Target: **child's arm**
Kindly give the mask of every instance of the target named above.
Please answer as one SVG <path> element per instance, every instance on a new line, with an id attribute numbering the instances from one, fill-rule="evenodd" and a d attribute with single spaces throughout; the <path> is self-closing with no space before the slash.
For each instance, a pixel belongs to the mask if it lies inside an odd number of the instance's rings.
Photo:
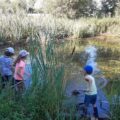
<path id="1" fill-rule="evenodd" d="M 92 82 L 92 80 L 88 78 L 85 78 L 85 82 L 86 80 L 90 85 Z M 90 92 L 89 88 L 88 88 L 83 91 L 85 92 Z"/>
<path id="2" fill-rule="evenodd" d="M 91 79 L 85 78 L 85 82 L 86 81 L 90 83 L 93 81 L 89 80 Z"/>
<path id="3" fill-rule="evenodd" d="M 14 74 L 15 70 L 15 68 L 12 64 L 11 66 L 11 70 Z"/>
<path id="4" fill-rule="evenodd" d="M 15 69 L 15 66 L 13 66 L 13 60 L 11 60 L 10 63 L 10 67 L 12 72 L 14 73 Z"/>
<path id="5" fill-rule="evenodd" d="M 29 77 L 31 77 L 31 74 L 27 72 L 23 73 L 25 74 Z"/>
<path id="6" fill-rule="evenodd" d="M 83 89 L 83 92 L 90 92 L 90 90 L 88 89 Z"/>

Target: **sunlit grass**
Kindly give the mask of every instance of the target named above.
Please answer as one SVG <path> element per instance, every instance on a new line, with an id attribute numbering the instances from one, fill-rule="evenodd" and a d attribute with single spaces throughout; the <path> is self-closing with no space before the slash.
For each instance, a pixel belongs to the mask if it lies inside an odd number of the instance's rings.
<path id="1" fill-rule="evenodd" d="M 98 35 L 102 33 L 107 33 L 105 32 L 112 33 L 116 34 L 115 33 L 119 36 L 120 18 L 105 18 L 101 19 L 93 18 L 82 18 L 78 20 L 70 20 L 66 18 L 56 18 L 55 16 L 49 15 L 31 15 L 23 14 L 21 15 L 18 14 L 14 15 L 2 15 L 0 19 L 0 28 L 1 26 L 0 33 L 0 41 L 1 41 L 7 44 L 9 41 L 9 44 L 13 44 L 14 43 L 19 42 L 23 43 L 27 41 L 27 38 L 32 34 L 38 33 L 42 30 L 47 33 L 53 34 L 53 35 L 55 34 L 56 39 L 67 37 L 81 38 L 92 37 Z"/>

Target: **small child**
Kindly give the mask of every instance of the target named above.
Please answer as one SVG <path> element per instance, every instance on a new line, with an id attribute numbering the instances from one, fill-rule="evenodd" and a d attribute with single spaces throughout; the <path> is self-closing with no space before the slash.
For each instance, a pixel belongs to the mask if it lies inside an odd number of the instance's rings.
<path id="1" fill-rule="evenodd" d="M 7 48 L 6 49 L 3 56 L 0 57 L 0 72 L 2 79 L 2 88 L 5 88 L 5 85 L 9 82 L 10 82 L 11 79 L 12 81 L 13 70 L 13 66 L 12 68 L 13 62 L 12 56 L 14 55 L 14 49 L 11 47 L 9 47 Z"/>
<path id="2" fill-rule="evenodd" d="M 97 120 L 98 116 L 98 110 L 96 105 L 97 97 L 97 89 L 94 77 L 92 76 L 93 70 L 92 66 L 88 65 L 84 67 L 84 74 L 85 78 L 84 76 L 87 86 L 87 90 L 84 91 L 86 91 L 85 94 L 85 98 L 84 102 L 86 107 L 86 114 L 87 112 L 87 108 L 90 103 L 91 105 L 92 103 L 94 112 L 94 116 Z"/>
<path id="3" fill-rule="evenodd" d="M 19 54 L 14 64 L 15 65 L 15 69 L 14 78 L 17 89 L 19 93 L 23 92 L 24 88 L 24 80 L 23 82 L 24 78 L 23 79 L 25 72 L 26 61 L 25 63 L 25 61 L 27 57 L 29 54 L 26 50 L 21 50 L 19 53 Z"/>

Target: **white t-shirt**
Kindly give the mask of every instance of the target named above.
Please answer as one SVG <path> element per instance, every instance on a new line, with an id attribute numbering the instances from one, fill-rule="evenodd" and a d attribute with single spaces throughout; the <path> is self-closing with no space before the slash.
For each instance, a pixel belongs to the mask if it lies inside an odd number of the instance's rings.
<path id="1" fill-rule="evenodd" d="M 85 79 L 91 80 L 89 81 L 90 82 L 86 81 L 87 87 L 88 92 L 85 93 L 88 95 L 93 95 L 97 94 L 97 89 L 94 77 L 90 75 L 87 75 L 86 74 Z"/>

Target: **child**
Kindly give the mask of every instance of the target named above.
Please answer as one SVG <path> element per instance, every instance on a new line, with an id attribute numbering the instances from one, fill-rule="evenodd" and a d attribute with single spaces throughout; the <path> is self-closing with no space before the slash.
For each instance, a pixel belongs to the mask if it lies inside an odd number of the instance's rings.
<path id="1" fill-rule="evenodd" d="M 24 77 L 26 62 L 25 61 L 27 57 L 29 54 L 26 50 L 21 50 L 19 53 L 19 54 L 14 64 L 15 64 L 15 71 L 14 76 L 15 84 L 17 85 L 17 89 L 19 93 L 23 92 L 24 86 L 24 80 L 23 82 L 24 78 L 22 77 Z"/>
<path id="2" fill-rule="evenodd" d="M 13 71 L 12 64 L 13 66 L 13 61 L 12 57 L 14 54 L 14 49 L 12 47 L 8 47 L 5 51 L 3 56 L 0 57 L 0 72 L 2 79 L 2 88 L 5 88 L 5 85 L 9 82 L 11 81 L 9 80 L 12 80 Z"/>
<path id="3" fill-rule="evenodd" d="M 84 67 L 84 73 L 85 79 L 87 86 L 87 90 L 85 90 L 85 98 L 84 102 L 86 107 L 86 114 L 87 112 L 87 108 L 89 104 L 92 104 L 93 105 L 94 115 L 95 118 L 98 118 L 98 110 L 96 105 L 97 97 L 97 89 L 94 77 L 92 76 L 93 70 L 92 66 L 87 65 L 87 66 Z"/>

